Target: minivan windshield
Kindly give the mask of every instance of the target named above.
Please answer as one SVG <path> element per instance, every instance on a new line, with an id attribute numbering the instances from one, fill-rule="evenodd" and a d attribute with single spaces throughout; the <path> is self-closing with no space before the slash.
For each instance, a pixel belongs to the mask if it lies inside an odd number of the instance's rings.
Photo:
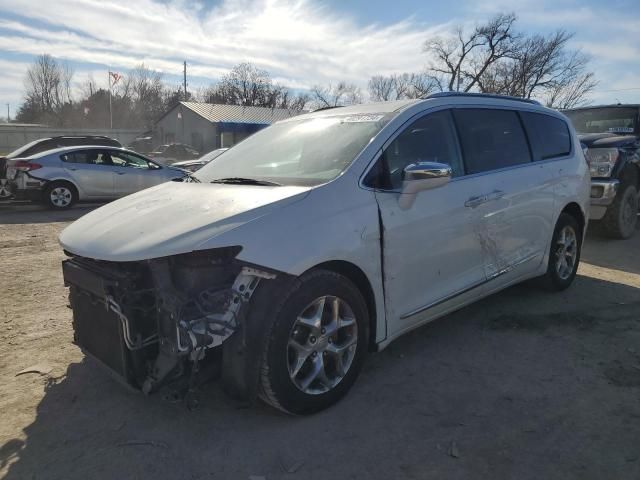
<path id="1" fill-rule="evenodd" d="M 604 108 L 591 108 L 580 110 L 567 111 L 563 112 L 571 121 L 576 131 L 583 134 L 594 133 L 632 134 L 636 131 L 638 112 L 638 108 L 612 107 Z"/>
<path id="2" fill-rule="evenodd" d="M 328 182 L 336 177 L 349 166 L 354 159 L 391 118 L 392 114 L 353 114 L 349 115 L 321 116 L 297 120 L 290 120 L 275 124 L 256 133 L 227 151 L 213 162 L 208 163 L 193 175 L 202 183 L 229 179 L 248 179 L 260 181 L 265 185 L 270 184 L 312 186 Z"/>

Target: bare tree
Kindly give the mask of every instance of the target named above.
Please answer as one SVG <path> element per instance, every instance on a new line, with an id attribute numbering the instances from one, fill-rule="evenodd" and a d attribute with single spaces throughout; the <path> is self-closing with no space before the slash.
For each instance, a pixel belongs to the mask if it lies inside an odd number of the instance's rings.
<path id="1" fill-rule="evenodd" d="M 362 94 L 359 88 L 353 84 L 349 84 L 344 81 L 341 81 L 335 84 L 331 83 L 325 86 L 317 85 L 311 89 L 311 100 L 315 108 L 328 108 L 362 103 Z"/>
<path id="2" fill-rule="evenodd" d="M 241 63 L 233 68 L 229 74 L 223 76 L 219 83 L 198 94 L 205 102 L 274 108 L 286 108 L 296 110 L 303 110 L 309 98 L 306 94 L 296 95 L 284 86 L 273 82 L 268 72 L 258 68 L 250 63 Z"/>
<path id="3" fill-rule="evenodd" d="M 33 121 L 49 123 L 56 125 L 62 125 L 63 119 L 61 115 L 64 108 L 72 103 L 71 83 L 73 75 L 73 71 L 68 65 L 60 63 L 50 55 L 46 54 L 37 57 L 32 65 L 28 68 L 25 79 L 25 102 L 16 115 L 21 119 L 27 117 L 29 121 Z"/>
<path id="4" fill-rule="evenodd" d="M 439 81 L 442 88 L 451 91 L 470 91 L 476 87 L 479 80 L 487 69 L 500 60 L 511 56 L 517 43 L 518 35 L 514 33 L 515 14 L 498 14 L 485 24 L 477 26 L 468 34 L 461 26 L 456 29 L 455 38 L 449 38 L 435 37 L 426 41 L 424 45 L 424 51 L 434 57 L 429 69 L 433 76 Z"/>
<path id="5" fill-rule="evenodd" d="M 479 81 L 480 91 L 504 94 L 528 98 L 536 97 L 543 98 L 548 105 L 557 108 L 570 108 L 584 103 L 586 96 L 597 84 L 593 73 L 587 70 L 589 58 L 578 51 L 568 50 L 567 44 L 573 35 L 563 30 L 559 30 L 547 36 L 535 35 L 524 39 L 520 42 L 512 59 L 496 65 L 486 71 Z"/>
<path id="6" fill-rule="evenodd" d="M 374 101 L 384 101 L 406 99 L 421 98 L 435 91 L 439 90 L 439 84 L 433 77 L 423 73 L 404 73 L 400 74 L 393 74 L 389 76 L 374 76 L 369 81 L 368 88 L 370 98 Z"/>
<path id="7" fill-rule="evenodd" d="M 577 51 L 569 50 L 568 43 L 574 35 L 564 30 L 559 30 L 548 35 L 526 35 L 515 31 L 515 14 L 500 14 L 485 24 L 476 27 L 468 34 L 460 27 L 456 29 L 455 40 L 436 37 L 425 42 L 425 51 L 435 57 L 428 71 L 440 82 L 444 89 L 459 91 L 476 91 L 542 99 L 550 106 L 557 108 L 567 108 L 585 103 L 587 95 L 598 85 L 593 73 L 588 71 L 588 57 Z"/>

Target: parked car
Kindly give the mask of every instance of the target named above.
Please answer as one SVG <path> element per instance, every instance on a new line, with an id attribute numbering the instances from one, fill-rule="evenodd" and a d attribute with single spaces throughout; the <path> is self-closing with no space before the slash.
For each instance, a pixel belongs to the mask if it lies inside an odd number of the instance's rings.
<path id="1" fill-rule="evenodd" d="M 219 148 L 221 149 L 216 149 L 208 153 L 197 159 L 178 162 L 172 164 L 173 167 L 184 169 L 188 171 L 192 172 L 196 171 L 229 149 L 227 148 Z"/>
<path id="2" fill-rule="evenodd" d="M 177 143 L 162 145 L 150 154 L 153 159 L 164 164 L 172 164 L 178 161 L 189 160 L 200 158 L 200 153 L 195 149 L 188 145 Z"/>
<path id="3" fill-rule="evenodd" d="M 18 158 L 28 157 L 45 151 L 66 146 L 83 145 L 103 145 L 113 147 L 123 147 L 117 140 L 104 136 L 55 136 L 57 137 L 43 138 L 30 142 L 12 152 L 4 157 L 0 157 L 0 198 L 7 198 L 11 196 L 9 185 L 6 174 L 6 166 L 7 160 Z"/>
<path id="4" fill-rule="evenodd" d="M 591 197 L 591 219 L 600 221 L 606 233 L 615 238 L 624 239 L 631 237 L 636 230 L 640 184 L 640 105 L 623 105 L 619 104 L 575 109 L 565 111 L 579 135 L 580 140 L 588 149 L 586 156 L 589 163 L 592 180 Z"/>
<path id="5" fill-rule="evenodd" d="M 153 150 L 153 143 L 151 135 L 146 137 L 141 137 L 137 138 L 127 146 L 128 149 L 142 154 L 150 154 Z"/>
<path id="6" fill-rule="evenodd" d="M 357 378 L 368 351 L 384 349 L 395 338 L 417 327 L 514 284 L 537 276 L 551 291 L 568 288 L 576 274 L 589 211 L 590 177 L 580 143 L 565 116 L 531 101 L 489 95 L 445 93 L 422 99 L 352 106 L 302 115 L 277 123 L 249 137 L 181 183 L 171 182 L 119 200 L 85 215 L 62 232 L 59 242 L 70 257 L 63 264 L 65 283 L 69 286 L 76 342 L 132 384 L 149 393 L 168 382 L 191 374 L 200 360 L 222 358 L 222 379 L 227 390 L 248 401 L 257 396 L 283 411 L 300 414 L 324 409 L 345 395 Z"/>
<path id="7" fill-rule="evenodd" d="M 161 165 L 137 153 L 121 148 L 98 146 L 77 146 L 51 150 L 28 157 L 12 159 L 7 161 L 7 175 L 12 187 L 14 196 L 18 199 L 27 199 L 38 202 L 43 201 L 53 208 L 60 209 L 68 208 L 78 201 L 93 200 L 112 200 L 167 181 L 184 178 L 185 173 L 178 169 Z"/>

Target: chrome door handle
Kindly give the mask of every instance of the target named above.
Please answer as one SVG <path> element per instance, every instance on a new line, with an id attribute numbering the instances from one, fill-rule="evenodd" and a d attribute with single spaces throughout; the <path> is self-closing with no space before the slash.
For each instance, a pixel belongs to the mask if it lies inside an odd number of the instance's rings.
<path id="1" fill-rule="evenodd" d="M 486 200 L 487 202 L 485 194 L 480 196 L 471 197 L 464 203 L 465 207 L 474 208 L 484 203 L 485 203 Z"/>
<path id="2" fill-rule="evenodd" d="M 488 194 L 477 196 L 472 197 L 467 200 L 464 205 L 470 208 L 474 208 L 487 202 L 501 199 L 505 194 L 505 192 L 500 190 L 495 190 Z"/>
<path id="3" fill-rule="evenodd" d="M 487 195 L 487 201 L 498 200 L 504 197 L 505 193 L 504 191 L 498 190 L 494 190 L 494 191 Z"/>

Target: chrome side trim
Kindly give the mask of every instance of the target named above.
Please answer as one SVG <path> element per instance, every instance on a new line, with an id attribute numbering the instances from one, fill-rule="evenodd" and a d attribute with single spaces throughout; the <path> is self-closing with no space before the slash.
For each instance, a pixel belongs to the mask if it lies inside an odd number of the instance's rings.
<path id="1" fill-rule="evenodd" d="M 493 273 L 486 279 L 475 283 L 461 290 L 455 292 L 440 299 L 420 307 L 410 312 L 404 314 L 399 317 L 403 320 L 446 302 L 451 300 L 456 297 L 468 292 L 485 284 L 509 272 L 515 268 L 525 263 L 534 259 L 539 253 L 533 253 L 519 260 L 513 264 Z"/>

